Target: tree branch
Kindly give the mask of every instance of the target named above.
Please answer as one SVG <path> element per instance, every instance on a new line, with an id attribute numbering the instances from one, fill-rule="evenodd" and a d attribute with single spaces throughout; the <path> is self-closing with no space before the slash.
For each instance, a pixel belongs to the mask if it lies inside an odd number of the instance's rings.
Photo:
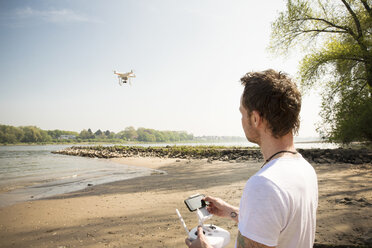
<path id="1" fill-rule="evenodd" d="M 362 77 L 356 77 L 358 78 L 354 78 L 350 80 L 350 82 L 359 81 L 363 81 L 361 80 L 366 81 L 367 81 L 367 79 Z"/>
<path id="2" fill-rule="evenodd" d="M 362 29 L 361 30 L 361 25 L 357 16 L 354 11 L 353 11 L 351 7 L 346 1 L 347 0 L 341 0 L 351 15 L 354 21 L 357 28 L 358 36 L 358 40 L 363 36 Z"/>
<path id="3" fill-rule="evenodd" d="M 371 18 L 372 16 L 372 9 L 371 8 L 368 4 L 366 0 L 361 0 L 361 1 L 363 5 L 369 14 Z"/>
<path id="4" fill-rule="evenodd" d="M 321 32 L 330 33 L 341 33 L 348 34 L 348 32 L 347 31 L 335 30 L 327 30 L 326 28 L 324 29 L 318 29 L 302 30 L 298 31 L 300 32 L 307 33 L 314 32 L 323 33 Z"/>
<path id="5" fill-rule="evenodd" d="M 310 20 L 319 21 L 323 22 L 335 28 L 337 28 L 348 32 L 353 35 L 354 35 L 353 31 L 348 27 L 340 26 L 333 23 L 325 19 L 321 18 L 317 18 L 309 16 L 306 16 L 306 18 L 294 20 L 295 21 L 306 21 Z"/>
<path id="6" fill-rule="evenodd" d="M 326 9 L 322 3 L 322 2 L 323 1 L 319 0 L 317 1 L 322 10 L 324 15 L 327 17 L 327 13 L 328 14 Z"/>
<path id="7" fill-rule="evenodd" d="M 348 96 L 347 94 L 346 99 L 352 96 L 353 96 L 352 100 L 350 101 L 354 102 L 356 97 L 358 96 L 367 85 L 367 83 L 365 83 L 359 90 L 358 92 L 351 92 Z"/>

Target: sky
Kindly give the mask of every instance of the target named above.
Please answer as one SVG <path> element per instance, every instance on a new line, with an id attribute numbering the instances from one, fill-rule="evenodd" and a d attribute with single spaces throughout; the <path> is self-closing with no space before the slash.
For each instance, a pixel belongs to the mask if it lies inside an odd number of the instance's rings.
<path id="1" fill-rule="evenodd" d="M 280 0 L 255 1 L 239 0 L 119 0 L 58 0 L 10 1 L 0 0 L 0 124 L 19 126 L 33 125 L 46 130 L 55 129 L 77 131 L 90 128 L 94 131 L 98 129 L 119 132 L 129 126 L 150 128 L 161 130 L 186 131 L 195 135 L 244 136 L 240 120 L 239 103 L 242 90 L 239 80 L 247 72 L 271 68 L 296 77 L 299 63 L 303 55 L 294 52 L 284 58 L 272 54 L 267 50 L 270 40 L 271 24 L 285 7 L 285 2 Z M 316 137 L 315 124 L 319 122 L 320 98 L 315 92 L 303 97 L 300 137 Z M 133 69 L 136 75 L 131 85 L 120 86 L 113 70 L 125 72 Z"/>

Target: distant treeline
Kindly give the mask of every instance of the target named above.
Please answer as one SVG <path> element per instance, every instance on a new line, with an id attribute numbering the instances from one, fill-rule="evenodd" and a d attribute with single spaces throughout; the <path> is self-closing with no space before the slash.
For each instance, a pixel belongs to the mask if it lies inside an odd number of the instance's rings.
<path id="1" fill-rule="evenodd" d="M 202 142 L 236 142 L 245 141 L 245 138 L 236 136 L 195 136 L 184 131 L 160 131 L 155 129 L 127 127 L 123 130 L 117 133 L 108 130 L 104 131 L 99 129 L 94 132 L 90 129 L 85 129 L 80 132 L 57 130 L 43 130 L 35 126 L 25 126 L 17 127 L 0 124 L 0 144 L 38 143 L 74 143 L 95 142 L 116 143 L 139 142 Z"/>
<path id="2" fill-rule="evenodd" d="M 128 127 L 117 133 L 112 132 L 108 130 L 104 131 L 100 130 L 100 129 L 93 133 L 91 129 L 85 129 L 80 132 L 57 130 L 43 130 L 35 126 L 25 126 L 17 127 L 6 125 L 0 125 L 0 143 L 3 144 L 30 143 L 64 143 L 69 142 L 73 143 L 84 142 L 122 142 L 126 141 L 151 142 L 170 142 L 191 141 L 195 140 L 193 135 L 183 131 L 160 131 L 152 129 L 142 128 L 135 129 L 134 127 Z"/>

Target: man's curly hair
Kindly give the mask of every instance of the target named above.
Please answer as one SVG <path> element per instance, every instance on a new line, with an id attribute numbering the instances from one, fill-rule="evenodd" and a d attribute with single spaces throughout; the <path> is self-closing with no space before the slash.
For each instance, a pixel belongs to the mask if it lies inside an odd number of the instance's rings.
<path id="1" fill-rule="evenodd" d="M 242 98 L 242 103 L 248 112 L 249 116 L 255 110 L 266 120 L 273 136 L 276 138 L 282 137 L 290 132 L 297 135 L 300 125 L 299 115 L 301 108 L 301 95 L 295 83 L 286 74 L 269 69 L 265 71 L 248 73 L 241 78 L 241 82 L 244 87 L 244 90 Z"/>

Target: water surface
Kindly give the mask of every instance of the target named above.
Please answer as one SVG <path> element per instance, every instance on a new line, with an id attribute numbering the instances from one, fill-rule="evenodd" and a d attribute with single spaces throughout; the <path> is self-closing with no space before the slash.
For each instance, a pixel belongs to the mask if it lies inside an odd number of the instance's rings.
<path id="1" fill-rule="evenodd" d="M 101 184 L 116 181 L 142 176 L 146 176 L 151 174 L 153 170 L 145 168 L 125 165 L 113 162 L 106 159 L 98 159 L 52 154 L 51 151 L 59 150 L 71 146 L 69 145 L 47 145 L 43 146 L 0 146 L 0 207 L 13 204 L 17 202 L 43 198 L 55 195 L 83 189 L 91 185 Z"/>

